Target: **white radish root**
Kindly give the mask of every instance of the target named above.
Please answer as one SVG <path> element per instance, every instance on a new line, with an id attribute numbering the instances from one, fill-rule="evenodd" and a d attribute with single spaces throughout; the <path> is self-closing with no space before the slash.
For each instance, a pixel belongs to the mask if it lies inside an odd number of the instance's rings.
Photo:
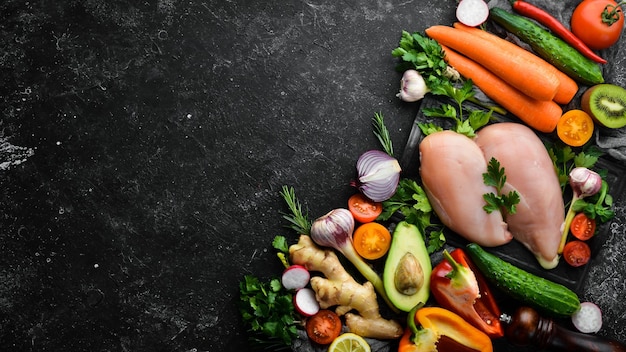
<path id="1" fill-rule="evenodd" d="M 299 290 L 306 287 L 308 285 L 310 278 L 310 274 L 308 270 L 304 267 L 300 265 L 292 265 L 284 271 L 281 278 L 281 282 L 284 287 L 289 290 Z"/>
<path id="2" fill-rule="evenodd" d="M 320 306 L 316 299 L 316 294 L 312 289 L 306 288 L 298 290 L 294 297 L 294 306 L 297 312 L 301 314 L 306 317 L 311 316 L 315 314 L 320 310 Z"/>
<path id="3" fill-rule="evenodd" d="M 601 309 L 595 304 L 591 302 L 582 302 L 579 310 L 574 313 L 571 317 L 572 322 L 576 329 L 583 333 L 596 333 L 601 329 L 602 325 L 602 316 Z"/>
<path id="4" fill-rule="evenodd" d="M 484 0 L 461 0 L 458 5 L 456 11 L 456 16 L 459 21 L 460 22 L 468 26 L 475 27 L 480 25 L 484 23 L 487 19 L 489 15 L 489 8 L 487 4 Z"/>

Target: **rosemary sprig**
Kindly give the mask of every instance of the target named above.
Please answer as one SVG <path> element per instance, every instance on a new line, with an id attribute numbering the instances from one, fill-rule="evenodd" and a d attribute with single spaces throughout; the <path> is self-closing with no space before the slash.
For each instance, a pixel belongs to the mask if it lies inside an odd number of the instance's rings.
<path id="1" fill-rule="evenodd" d="M 391 156 L 393 156 L 393 147 L 389 132 L 386 127 L 384 123 L 384 118 L 382 113 L 375 113 L 373 119 L 374 134 L 380 142 L 382 146 L 384 151 Z"/>
<path id="2" fill-rule="evenodd" d="M 283 218 L 287 220 L 289 223 L 288 227 L 294 230 L 299 234 L 303 234 L 307 235 L 310 233 L 311 223 L 307 216 L 303 213 L 301 204 L 296 197 L 295 192 L 293 187 L 282 186 L 281 194 L 283 198 L 287 204 L 290 210 L 291 214 L 283 213 Z"/>

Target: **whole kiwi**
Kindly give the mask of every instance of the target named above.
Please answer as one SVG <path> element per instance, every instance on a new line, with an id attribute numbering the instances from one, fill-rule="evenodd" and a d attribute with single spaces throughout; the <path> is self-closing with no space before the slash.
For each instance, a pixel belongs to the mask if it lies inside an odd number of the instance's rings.
<path id="1" fill-rule="evenodd" d="M 581 109 L 586 112 L 599 124 L 608 128 L 620 128 L 626 125 L 626 89 L 616 85 L 610 84 L 599 84 L 591 87 L 586 90 L 581 99 Z"/>

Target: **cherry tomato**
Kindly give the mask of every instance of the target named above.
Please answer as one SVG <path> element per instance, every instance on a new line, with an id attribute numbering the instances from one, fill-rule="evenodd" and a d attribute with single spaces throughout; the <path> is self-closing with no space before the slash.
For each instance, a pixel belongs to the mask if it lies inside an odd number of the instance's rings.
<path id="1" fill-rule="evenodd" d="M 353 246 L 359 255 L 366 259 L 372 260 L 379 259 L 387 253 L 390 247 L 391 241 L 391 235 L 388 229 L 384 226 L 375 222 L 368 222 L 357 227 L 353 234 Z"/>
<path id="2" fill-rule="evenodd" d="M 563 250 L 563 257 L 568 264 L 574 267 L 578 267 L 586 264 L 590 260 L 591 252 L 590 247 L 584 242 L 577 240 L 573 240 L 568 242 L 565 246 Z"/>
<path id="3" fill-rule="evenodd" d="M 570 231 L 574 237 L 578 239 L 583 241 L 587 240 L 592 237 L 595 233 L 596 229 L 596 220 L 588 217 L 587 215 L 580 211 L 574 218 L 570 227 Z"/>
<path id="4" fill-rule="evenodd" d="M 383 208 L 382 203 L 373 201 L 368 198 L 360 193 L 358 193 L 351 196 L 348 201 L 348 208 L 357 222 L 366 223 L 374 221 L 382 212 Z"/>
<path id="5" fill-rule="evenodd" d="M 321 345 L 330 344 L 334 339 L 340 335 L 342 327 L 342 323 L 338 315 L 332 311 L 323 309 L 306 320 L 306 331 L 309 338 L 314 342 Z"/>
<path id="6" fill-rule="evenodd" d="M 614 0 L 586 0 L 581 2 L 575 9 L 572 14 L 571 21 L 571 31 L 590 48 L 594 50 L 606 49 L 616 43 L 620 36 L 624 25 L 624 18 L 622 10 Z"/>
<path id="7" fill-rule="evenodd" d="M 568 145 L 576 147 L 581 146 L 588 142 L 592 137 L 594 129 L 594 123 L 592 119 L 584 110 L 574 109 L 568 111 L 562 115 L 557 124 L 557 134 L 560 139 L 561 140 Z"/>

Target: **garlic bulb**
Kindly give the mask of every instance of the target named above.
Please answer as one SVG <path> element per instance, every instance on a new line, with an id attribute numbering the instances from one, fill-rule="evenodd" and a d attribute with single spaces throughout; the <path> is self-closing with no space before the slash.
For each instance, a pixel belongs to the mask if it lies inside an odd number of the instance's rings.
<path id="1" fill-rule="evenodd" d="M 402 100 L 406 102 L 414 102 L 422 99 L 429 90 L 424 79 L 417 70 L 409 70 L 405 71 L 401 80 L 401 85 L 400 92 L 396 96 Z"/>
<path id="2" fill-rule="evenodd" d="M 602 184 L 602 180 L 601 176 L 597 173 L 584 167 L 576 167 L 570 172 L 569 177 L 569 181 L 570 185 L 579 198 L 590 196 L 596 194 L 601 188 Z"/>

